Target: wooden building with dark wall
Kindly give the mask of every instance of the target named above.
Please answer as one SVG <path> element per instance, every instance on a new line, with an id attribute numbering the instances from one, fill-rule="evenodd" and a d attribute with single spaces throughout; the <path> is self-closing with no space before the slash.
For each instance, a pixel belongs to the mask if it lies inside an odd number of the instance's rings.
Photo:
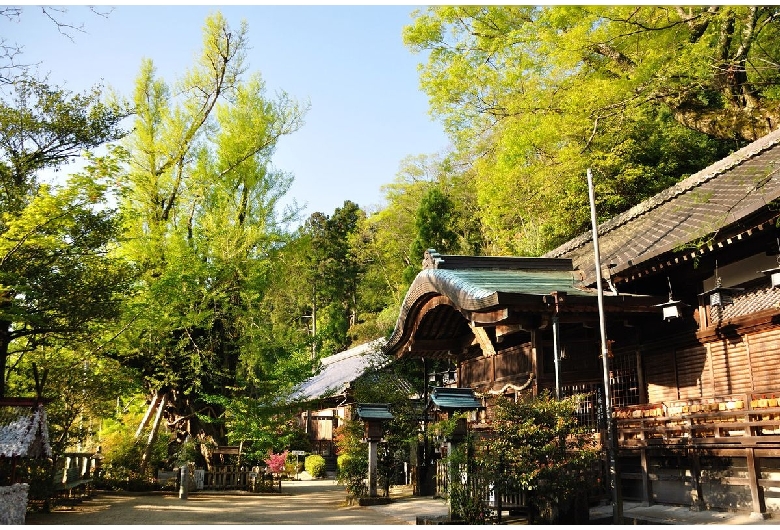
<path id="1" fill-rule="evenodd" d="M 586 393 L 579 412 L 581 421 L 603 436 L 607 413 L 616 418 L 621 476 L 619 482 L 624 499 L 751 512 L 762 517 L 780 510 L 780 287 L 772 287 L 770 270 L 779 267 L 780 133 L 772 133 L 598 227 L 607 339 L 610 345 L 609 372 L 613 411 L 603 408 L 603 371 L 596 290 L 596 270 L 592 234 L 587 232 L 539 258 L 464 257 L 426 253 L 423 267 L 408 292 L 385 352 L 391 355 L 451 359 L 457 366 L 457 386 L 472 388 L 486 400 L 487 413 L 475 419 L 473 428 L 490 428 L 490 396 L 550 390 L 566 395 Z M 664 306 L 674 301 L 680 317 L 665 316 Z"/>
<path id="2" fill-rule="evenodd" d="M 380 338 L 354 347 L 334 355 L 322 359 L 316 373 L 297 387 L 292 394 L 292 399 L 306 405 L 297 418 L 300 426 L 306 433 L 311 446 L 311 453 L 323 456 L 326 461 L 326 471 L 336 472 L 337 447 L 335 443 L 336 429 L 352 417 L 355 403 L 351 398 L 351 386 L 357 379 L 387 363 L 387 358 L 379 353 L 386 342 Z"/>

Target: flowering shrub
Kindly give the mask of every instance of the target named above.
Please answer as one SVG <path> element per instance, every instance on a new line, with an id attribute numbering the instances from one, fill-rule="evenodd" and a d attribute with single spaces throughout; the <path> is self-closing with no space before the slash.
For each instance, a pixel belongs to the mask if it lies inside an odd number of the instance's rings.
<path id="1" fill-rule="evenodd" d="M 285 464 L 287 457 L 288 452 L 286 450 L 281 453 L 277 453 L 269 452 L 268 458 L 264 461 L 267 467 L 270 472 L 276 474 L 282 474 L 285 470 Z"/>

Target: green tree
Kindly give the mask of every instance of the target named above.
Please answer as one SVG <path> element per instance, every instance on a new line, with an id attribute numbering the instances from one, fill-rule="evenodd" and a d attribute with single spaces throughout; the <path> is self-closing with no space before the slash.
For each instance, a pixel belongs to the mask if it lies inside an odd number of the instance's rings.
<path id="1" fill-rule="evenodd" d="M 536 397 L 525 397 L 516 402 L 502 398 L 497 402 L 493 424 L 494 435 L 484 442 L 475 454 L 476 466 L 487 476 L 493 477 L 494 485 L 498 491 L 528 491 L 529 502 L 544 519 L 550 522 L 570 511 L 576 499 L 582 500 L 592 485 L 589 481 L 591 468 L 598 455 L 589 434 L 579 425 L 576 416 L 577 396 L 559 400 L 546 393 Z"/>
<path id="2" fill-rule="evenodd" d="M 349 330 L 358 320 L 358 287 L 364 267 L 363 258 L 355 254 L 353 242 L 360 223 L 365 214 L 356 203 L 346 200 L 341 207 L 336 208 L 330 217 L 318 211 L 311 215 L 302 229 L 306 256 L 302 280 L 308 287 L 309 316 L 314 319 L 316 348 L 317 355 L 325 356 L 337 353 L 349 347 L 351 343 Z"/>
<path id="3" fill-rule="evenodd" d="M 437 188 L 433 187 L 422 197 L 415 216 L 415 231 L 416 235 L 409 252 L 412 257 L 418 256 L 421 261 L 426 249 L 434 249 L 441 253 L 448 253 L 455 249 L 457 244 L 457 234 L 451 228 L 455 214 L 453 202 Z M 412 264 L 405 270 L 404 277 L 409 285 L 421 268 Z"/>
<path id="4" fill-rule="evenodd" d="M 131 272 L 124 262 L 110 254 L 116 243 L 117 221 L 114 210 L 107 206 L 108 183 L 116 176 L 116 160 L 112 153 L 102 157 L 88 157 L 86 169 L 70 177 L 64 185 L 41 184 L 39 178 L 43 170 L 59 170 L 78 155 L 124 135 L 118 124 L 125 114 L 119 107 L 103 103 L 99 88 L 84 94 L 74 94 L 31 78 L 19 77 L 13 81 L 13 98 L 0 101 L 0 396 L 5 395 L 10 374 L 25 365 L 25 354 L 68 345 L 69 350 L 94 349 L 99 326 L 117 317 L 122 297 L 128 288 Z M 29 380 L 26 387 L 14 391 L 33 390 Z"/>
<path id="5" fill-rule="evenodd" d="M 130 395 L 140 390 L 136 372 L 105 356 L 96 341 L 103 336 L 98 329 L 92 332 L 94 340 L 63 341 L 50 340 L 25 356 L 9 379 L 9 387 L 14 395 L 31 395 L 35 369 L 43 384 L 43 397 L 48 399 L 46 410 L 50 442 L 54 455 L 60 455 L 65 451 L 80 448 L 84 451 L 95 450 L 102 444 L 99 433 L 103 419 L 110 418 L 114 415 L 117 397 Z"/>
<path id="6" fill-rule="evenodd" d="M 414 237 L 414 219 L 421 197 L 430 184 L 429 157 L 410 157 L 403 161 L 401 169 L 393 182 L 383 186 L 385 206 L 362 221 L 358 227 L 355 252 L 365 257 L 365 271 L 361 280 L 361 300 L 366 303 L 363 313 L 364 319 L 370 319 L 371 323 L 363 326 L 367 333 L 375 338 L 389 333 L 393 328 L 408 286 L 404 281 L 403 273 L 405 268 L 413 264 L 419 270 L 422 256 L 409 256 L 409 250 Z"/>
<path id="7" fill-rule="evenodd" d="M 420 418 L 422 403 L 415 396 L 423 395 L 423 390 L 418 387 L 427 383 L 422 370 L 422 365 L 416 360 L 401 360 L 371 367 L 352 383 L 352 395 L 357 403 L 388 403 L 393 417 L 385 423 L 384 442 L 379 453 L 377 470 L 385 495 L 389 495 L 389 488 L 398 471 L 403 469 L 403 462 L 410 462 L 410 448 L 417 449 L 418 437 L 421 432 Z M 363 443 L 359 445 L 345 445 L 345 452 L 350 454 L 367 452 L 367 445 Z"/>
<path id="8" fill-rule="evenodd" d="M 432 113 L 442 119 L 453 140 L 458 160 L 472 161 L 459 172 L 473 180 L 484 249 L 491 254 L 537 255 L 587 229 L 589 220 L 585 174 L 588 167 L 595 170 L 600 214 L 609 218 L 770 130 L 778 111 L 778 57 L 776 7 L 706 7 L 684 8 L 644 6 L 437 6 L 420 13 L 403 34 L 410 50 L 430 52 L 421 74 L 422 87 L 430 96 Z"/>
<path id="9" fill-rule="evenodd" d="M 483 249 L 480 221 L 476 211 L 473 179 L 465 163 L 459 162 L 455 155 L 444 157 L 420 155 L 406 158 L 393 182 L 383 186 L 385 204 L 383 208 L 366 217 L 360 224 L 353 240 L 353 252 L 363 257 L 364 268 L 360 277 L 358 302 L 362 305 L 358 329 L 353 327 L 354 333 L 367 339 L 389 334 L 394 327 L 400 306 L 408 289 L 409 284 L 420 269 L 424 251 L 434 245 L 442 252 L 481 254 Z M 427 232 L 429 243 L 422 242 L 420 231 Z"/>
<path id="10" fill-rule="evenodd" d="M 176 92 L 156 76 L 152 61 L 143 62 L 134 97 L 136 116 L 134 131 L 127 143 L 127 170 L 121 204 L 126 222 L 123 255 L 142 270 L 137 296 L 126 306 L 125 361 L 142 371 L 149 391 L 165 394 L 168 399 L 168 423 L 182 434 L 203 432 L 221 444 L 227 439 L 226 425 L 236 418 L 225 414 L 232 398 L 270 402 L 308 374 L 308 352 L 293 350 L 262 309 L 273 255 L 288 240 L 282 226 L 298 212 L 280 212 L 280 200 L 289 188 L 292 177 L 274 169 L 270 161 L 280 138 L 299 129 L 306 109 L 281 92 L 274 100 L 265 95 L 265 85 L 258 74 L 245 77 L 244 56 L 248 45 L 246 24 L 234 30 L 219 12 L 208 17 L 203 28 L 203 49 L 193 68 L 178 82 Z"/>
<path id="11" fill-rule="evenodd" d="M 364 433 L 364 427 L 362 422 L 358 420 L 347 419 L 344 423 L 340 424 L 336 431 L 336 436 L 335 440 L 338 454 L 337 461 L 337 480 L 338 484 L 344 485 L 348 494 L 357 498 L 366 496 L 368 492 L 366 481 L 368 470 L 368 450 L 367 443 L 362 440 Z"/>

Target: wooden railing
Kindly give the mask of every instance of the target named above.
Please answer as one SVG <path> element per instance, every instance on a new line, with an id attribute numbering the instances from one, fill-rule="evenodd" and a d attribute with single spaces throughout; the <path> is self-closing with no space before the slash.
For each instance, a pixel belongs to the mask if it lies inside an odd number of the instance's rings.
<path id="1" fill-rule="evenodd" d="M 281 479 L 265 473 L 260 468 L 253 468 L 249 469 L 243 466 L 215 466 L 205 472 L 203 489 L 210 490 L 231 490 L 264 491 L 268 490 L 281 491 Z"/>
<path id="2" fill-rule="evenodd" d="M 480 498 L 489 509 L 496 510 L 525 509 L 527 505 L 526 495 L 524 491 L 503 492 L 497 496 L 493 486 L 493 477 L 488 476 L 473 468 L 470 473 L 466 473 L 467 465 L 460 464 L 454 475 L 464 481 L 463 486 L 467 488 L 470 493 Z M 450 492 L 450 475 L 452 471 L 445 460 L 437 460 L 437 467 L 436 481 L 437 489 L 437 496 L 448 497 Z"/>
<path id="3" fill-rule="evenodd" d="M 780 407 L 776 398 L 764 398 L 763 394 L 734 396 L 719 399 L 680 401 L 621 408 L 616 410 L 618 442 L 620 447 L 631 448 L 662 445 L 669 446 L 691 446 L 712 447 L 716 446 L 737 447 L 759 447 L 771 445 L 780 446 Z"/>
<path id="4" fill-rule="evenodd" d="M 242 466 L 215 466 L 206 472 L 204 478 L 204 489 L 215 490 L 225 489 L 226 490 L 247 490 L 250 484 L 249 475 L 251 471 Z"/>

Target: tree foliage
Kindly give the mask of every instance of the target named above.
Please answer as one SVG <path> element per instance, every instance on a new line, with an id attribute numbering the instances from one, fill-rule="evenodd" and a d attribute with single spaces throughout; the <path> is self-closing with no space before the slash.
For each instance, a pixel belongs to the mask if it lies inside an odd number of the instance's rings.
<path id="1" fill-rule="evenodd" d="M 281 92 L 270 97 L 260 74 L 250 72 L 245 59 L 249 44 L 246 24 L 232 28 L 219 12 L 205 19 L 201 52 L 181 79 L 162 80 L 151 60 L 143 61 L 128 105 L 107 102 L 99 87 L 79 95 L 26 76 L 17 62 L 19 48 L 0 37 L 0 82 L 4 91 L 0 106 L 0 392 L 32 393 L 32 366 L 48 371 L 48 394 L 61 397 L 50 406 L 54 441 L 62 447 L 96 430 L 90 416 L 110 416 L 116 395 L 164 392 L 169 396 L 168 423 L 182 438 L 189 432 L 222 443 L 246 443 L 252 458 L 305 443 L 289 412 L 288 390 L 311 374 L 313 360 L 390 333 L 426 249 L 455 254 L 538 255 L 588 229 L 590 223 L 585 170 L 594 170 L 599 213 L 606 218 L 618 214 L 776 127 L 780 112 L 778 8 L 742 6 L 434 6 L 421 11 L 403 33 L 410 50 L 427 53 L 420 82 L 453 142 L 451 153 L 406 158 L 395 180 L 384 187 L 385 206 L 369 213 L 348 199 L 331 214 L 316 212 L 295 232 L 288 223 L 299 220 L 296 206 L 281 208 L 293 178 L 271 164 L 278 141 L 301 128 L 307 107 Z M 543 402 L 502 405 L 496 425 L 505 445 L 497 444 L 483 466 L 498 473 L 509 465 L 516 480 L 506 487 L 533 487 L 545 503 L 567 494 L 569 483 L 551 478 L 585 462 L 571 460 L 564 438 L 575 435 L 566 407 Z M 402 380 L 425 384 L 420 366 L 400 365 L 371 372 L 354 386 L 361 402 L 392 402 L 395 417 L 388 438 L 390 456 L 405 451 L 419 429 Z M 55 186 L 40 180 L 43 173 L 66 170 L 68 162 L 87 151 L 86 166 Z M 132 108 L 133 130 L 125 139 L 119 123 L 129 115 Z M 22 8 L 0 8 L 0 17 L 19 18 Z M 353 460 L 354 480 L 364 468 L 362 456 Z M 343 450 L 357 450 L 356 429 Z M 102 157 L 88 153 L 107 145 Z"/>
<path id="2" fill-rule="evenodd" d="M 412 257 L 417 256 L 421 258 L 427 249 L 435 249 L 441 253 L 450 253 L 456 248 L 457 240 L 457 235 L 452 228 L 455 215 L 453 202 L 436 187 L 432 187 L 423 196 L 414 217 L 415 238 L 411 245 L 409 253 Z M 420 270 L 419 265 L 411 264 L 404 272 L 404 278 L 409 285 Z"/>
<path id="3" fill-rule="evenodd" d="M 110 152 L 102 157 L 89 157 L 84 170 L 71 176 L 64 185 L 42 184 L 39 180 L 40 171 L 59 169 L 82 152 L 123 135 L 119 123 L 124 114 L 118 107 L 104 104 L 97 89 L 86 94 L 74 94 L 22 76 L 13 83 L 13 98 L 0 101 L 0 375 L 0 396 L 5 395 L 7 378 L 20 366 L 26 353 L 40 352 L 47 348 L 60 348 L 67 341 L 69 350 L 90 349 L 100 343 L 98 325 L 108 322 L 118 313 L 121 296 L 127 291 L 132 269 L 110 254 L 116 244 L 118 229 L 115 211 L 105 206 L 109 183 L 116 173 L 116 160 Z"/>
<path id="4" fill-rule="evenodd" d="M 269 98 L 259 73 L 246 77 L 247 27 L 232 29 L 219 12 L 207 18 L 203 31 L 203 48 L 195 64 L 173 88 L 157 76 L 151 60 L 142 65 L 133 99 L 136 111 L 135 129 L 125 145 L 127 165 L 121 203 L 125 221 L 124 257 L 142 270 L 137 294 L 126 306 L 127 343 L 120 354 L 143 373 L 149 389 L 170 392 L 174 411 L 168 422 L 185 431 L 195 414 L 220 417 L 224 403 L 207 406 L 202 398 L 213 395 L 260 400 L 289 388 L 305 374 L 308 360 L 303 352 L 289 351 L 281 334 L 265 316 L 261 305 L 269 284 L 270 260 L 288 238 L 282 227 L 296 212 L 280 212 L 279 202 L 289 188 L 291 177 L 274 169 L 270 161 L 279 139 L 301 127 L 305 108 L 283 93 Z M 225 439 L 224 424 L 200 424 L 216 440 Z"/>
<path id="5" fill-rule="evenodd" d="M 432 112 L 442 119 L 459 153 L 472 161 L 465 174 L 473 172 L 476 201 L 487 253 L 493 254 L 538 255 L 588 228 L 586 169 L 592 167 L 597 178 L 598 211 L 607 219 L 774 128 L 778 110 L 778 79 L 777 10 L 773 7 L 702 7 L 686 8 L 643 6 L 436 6 L 419 13 L 403 35 L 410 50 L 429 52 L 420 82 L 430 98 Z"/>
<path id="6" fill-rule="evenodd" d="M 529 501 L 540 514 L 548 514 L 562 508 L 567 508 L 570 502 L 589 487 L 591 467 L 598 457 L 598 452 L 584 428 L 578 424 L 576 416 L 577 396 L 559 400 L 546 393 L 536 397 L 525 397 L 516 402 L 501 398 L 497 404 L 493 424 L 493 434 L 476 453 L 477 465 L 484 474 L 493 477 L 495 487 L 502 491 L 529 491 Z"/>
<path id="7" fill-rule="evenodd" d="M 356 203 L 346 200 L 341 208 L 337 208 L 330 217 L 317 212 L 308 219 L 305 229 L 309 235 L 310 247 L 308 258 L 313 290 L 311 303 L 316 304 L 317 333 L 315 338 L 319 355 L 330 355 L 342 351 L 350 346 L 349 327 L 357 322 L 359 276 L 364 267 L 360 257 L 353 252 L 353 238 L 359 223 L 365 214 Z"/>

